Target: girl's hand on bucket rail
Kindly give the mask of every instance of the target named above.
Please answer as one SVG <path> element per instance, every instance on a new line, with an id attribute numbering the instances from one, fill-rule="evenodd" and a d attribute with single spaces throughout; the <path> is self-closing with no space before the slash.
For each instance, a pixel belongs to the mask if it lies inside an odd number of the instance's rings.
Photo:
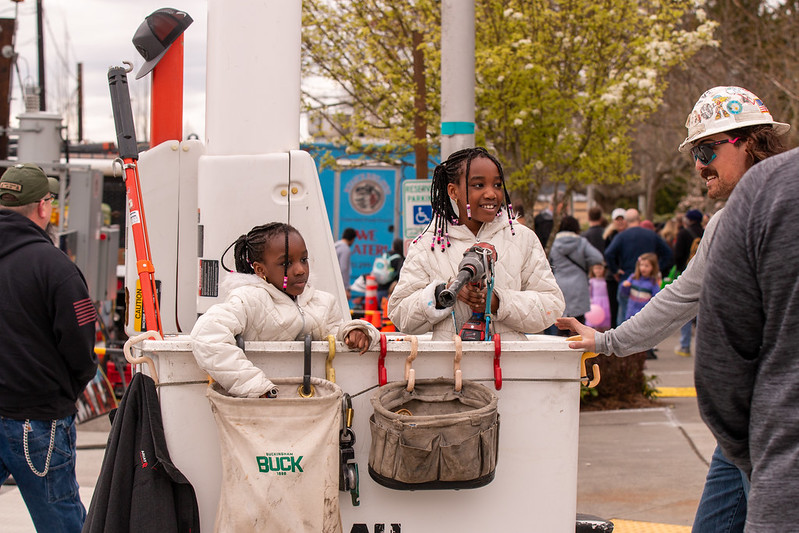
<path id="1" fill-rule="evenodd" d="M 344 341 L 350 349 L 357 350 L 362 354 L 366 352 L 370 344 L 370 338 L 365 332 L 359 329 L 354 329 L 345 336 Z"/>

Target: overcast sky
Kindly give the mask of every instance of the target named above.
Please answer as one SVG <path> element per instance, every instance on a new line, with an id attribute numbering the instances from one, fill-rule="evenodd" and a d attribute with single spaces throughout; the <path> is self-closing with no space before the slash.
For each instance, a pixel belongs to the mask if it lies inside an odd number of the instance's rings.
<path id="1" fill-rule="evenodd" d="M 177 0 L 166 2 L 162 0 L 43 0 L 45 23 L 45 49 L 47 112 L 60 112 L 69 123 L 71 140 L 77 140 L 76 96 L 77 92 L 77 63 L 83 63 L 84 140 L 95 142 L 116 141 L 107 77 L 109 66 L 124 66 L 122 61 L 132 61 L 135 70 L 128 75 L 138 139 L 142 141 L 148 126 L 138 117 L 150 115 L 146 100 L 149 94 L 150 74 L 135 82 L 135 74 L 144 61 L 130 42 L 136 30 L 148 14 L 162 7 L 170 7 L 186 11 L 194 21 L 185 33 L 184 70 L 184 134 L 197 133 L 202 140 L 204 132 L 206 28 L 207 8 L 206 0 Z M 26 0 L 19 5 L 7 0 L 0 7 L 0 18 L 15 18 L 15 6 L 19 7 L 16 40 L 19 73 L 13 72 L 11 127 L 18 125 L 16 118 L 24 109 L 20 83 L 37 85 L 38 79 L 36 0 Z M 67 104 L 71 104 L 71 117 L 65 111 Z"/>

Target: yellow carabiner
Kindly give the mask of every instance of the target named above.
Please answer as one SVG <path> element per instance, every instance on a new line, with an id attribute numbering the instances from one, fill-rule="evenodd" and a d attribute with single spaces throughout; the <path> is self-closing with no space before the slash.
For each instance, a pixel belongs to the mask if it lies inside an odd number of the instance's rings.
<path id="1" fill-rule="evenodd" d="M 593 352 L 585 352 L 581 355 L 580 370 L 581 384 L 590 388 L 594 388 L 600 381 L 600 372 L 599 365 L 595 363 L 592 366 L 593 379 L 589 380 L 587 376 L 587 371 L 585 363 L 587 359 L 593 358 L 598 356 L 598 354 Z M 565 339 L 569 342 L 574 341 L 582 341 L 582 338 L 579 334 Z"/>
<path id="2" fill-rule="evenodd" d="M 333 360 L 336 354 L 335 337 L 334 335 L 328 335 L 327 339 L 329 344 L 329 353 L 325 363 L 325 371 L 326 379 L 331 382 L 335 383 L 336 380 L 335 375 L 335 370 L 332 365 Z"/>
<path id="3" fill-rule="evenodd" d="M 585 367 L 585 360 L 600 355 L 593 352 L 584 352 L 580 357 L 580 382 L 591 390 L 599 384 L 599 365 L 595 363 L 591 366 L 592 373 L 594 374 L 594 379 L 588 380 L 588 372 Z M 569 342 L 574 341 L 580 341 L 584 339 L 579 335 L 572 336 L 565 340 Z"/>

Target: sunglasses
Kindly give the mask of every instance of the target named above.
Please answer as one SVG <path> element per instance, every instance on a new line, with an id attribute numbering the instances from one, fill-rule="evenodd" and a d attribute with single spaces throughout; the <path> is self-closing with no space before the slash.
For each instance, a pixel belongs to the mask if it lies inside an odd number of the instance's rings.
<path id="1" fill-rule="evenodd" d="M 727 143 L 734 143 L 738 141 L 740 137 L 729 139 L 725 139 L 714 142 L 700 144 L 691 148 L 690 152 L 695 161 L 700 161 L 703 165 L 707 165 L 716 158 L 715 150 L 715 146 Z"/>

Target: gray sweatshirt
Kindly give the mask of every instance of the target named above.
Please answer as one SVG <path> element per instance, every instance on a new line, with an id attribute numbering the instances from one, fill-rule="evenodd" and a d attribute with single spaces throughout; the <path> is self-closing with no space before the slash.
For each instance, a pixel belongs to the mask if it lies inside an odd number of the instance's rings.
<path id="1" fill-rule="evenodd" d="M 710 247 L 698 323 L 695 377 L 700 413 L 716 437 L 725 455 L 751 477 L 746 526 L 746 532 L 773 532 L 796 531 L 799 523 L 799 477 L 799 364 L 797 334 L 799 327 L 799 249 L 796 245 L 799 214 L 799 150 L 795 149 L 759 162 L 742 178 L 731 196 Z"/>
<path id="2" fill-rule="evenodd" d="M 614 329 L 595 334 L 596 353 L 613 354 L 619 356 L 625 356 L 652 348 L 667 338 L 675 331 L 697 315 L 699 304 L 699 297 L 705 270 L 708 248 L 720 216 L 720 210 L 709 222 L 694 258 L 690 261 L 685 271 L 672 283 L 668 285 L 646 304 L 643 309 Z"/>

